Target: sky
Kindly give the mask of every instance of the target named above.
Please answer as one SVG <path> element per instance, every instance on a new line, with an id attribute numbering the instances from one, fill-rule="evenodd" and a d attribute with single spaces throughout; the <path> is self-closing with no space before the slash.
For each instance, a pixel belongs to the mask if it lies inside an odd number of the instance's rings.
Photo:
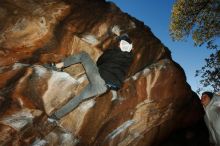
<path id="1" fill-rule="evenodd" d="M 141 21 L 146 25 L 150 27 L 155 36 L 160 39 L 162 43 L 170 49 L 173 60 L 177 62 L 184 69 L 187 79 L 187 81 L 191 87 L 194 92 L 201 86 L 199 83 L 199 78 L 195 76 L 196 70 L 200 69 L 205 63 L 204 59 L 208 57 L 210 53 L 210 50 L 206 49 L 205 46 L 199 47 L 195 47 L 191 37 L 190 37 L 183 41 L 173 41 L 169 34 L 169 26 L 173 3 L 176 1 L 174 0 L 108 0 L 115 3 L 122 11 L 127 13 L 132 16 Z"/>

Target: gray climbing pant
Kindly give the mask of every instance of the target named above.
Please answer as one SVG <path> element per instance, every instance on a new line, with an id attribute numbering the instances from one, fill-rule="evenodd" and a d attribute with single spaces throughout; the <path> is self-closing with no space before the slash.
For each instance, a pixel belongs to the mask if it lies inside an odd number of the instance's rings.
<path id="1" fill-rule="evenodd" d="M 106 88 L 105 82 L 101 77 L 99 73 L 98 68 L 96 65 L 90 57 L 86 52 L 81 52 L 81 53 L 74 55 L 68 57 L 63 60 L 64 64 L 64 67 L 67 67 L 73 64 L 79 63 L 83 63 L 82 64 L 86 72 L 89 83 L 83 90 L 80 94 L 80 95 L 74 97 L 68 102 L 54 113 L 53 114 L 51 117 L 56 119 L 60 119 L 71 111 L 76 107 L 84 100 L 94 96 L 100 95 L 106 92 L 107 90 L 107 86 Z"/>

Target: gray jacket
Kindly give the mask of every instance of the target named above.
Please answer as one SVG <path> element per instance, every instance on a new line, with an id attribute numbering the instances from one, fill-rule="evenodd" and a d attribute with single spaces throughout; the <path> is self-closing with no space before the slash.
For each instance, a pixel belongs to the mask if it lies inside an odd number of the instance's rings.
<path id="1" fill-rule="evenodd" d="M 214 144 L 216 145 L 214 146 L 220 146 L 220 96 L 218 95 L 214 95 L 212 99 L 209 104 L 205 107 L 204 106 L 205 111 L 206 115 L 205 113 L 204 119 L 207 126 L 209 130 L 210 136 L 210 142 Z"/>

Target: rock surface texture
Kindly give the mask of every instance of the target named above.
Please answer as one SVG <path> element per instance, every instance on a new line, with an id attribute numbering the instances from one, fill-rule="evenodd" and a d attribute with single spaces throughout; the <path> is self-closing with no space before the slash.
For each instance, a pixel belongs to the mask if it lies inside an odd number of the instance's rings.
<path id="1" fill-rule="evenodd" d="M 116 6 L 112 3 L 101 0 L 71 0 L 67 1 L 57 0 L 0 0 L 0 113 L 0 145 L 25 145 L 42 146 L 46 145 L 50 146 L 54 145 L 77 146 L 156 146 L 173 131 L 179 128 L 183 128 L 193 124 L 202 116 L 202 111 L 197 98 L 186 81 L 185 74 L 181 67 L 172 60 L 169 50 L 153 34 L 150 29 L 141 22 L 123 12 Z M 58 62 L 69 55 L 76 54 L 81 51 L 87 51 L 94 61 L 110 46 L 116 37 L 108 31 L 115 25 L 118 25 L 124 31 L 128 33 L 133 42 L 135 58 L 130 68 L 123 86 L 118 92 L 110 91 L 100 96 L 92 98 L 83 102 L 75 109 L 56 123 L 48 118 L 53 112 L 80 92 L 88 82 L 85 72 L 81 64 L 72 65 L 62 72 L 52 71 L 43 67 L 43 64 L 51 62 Z"/>

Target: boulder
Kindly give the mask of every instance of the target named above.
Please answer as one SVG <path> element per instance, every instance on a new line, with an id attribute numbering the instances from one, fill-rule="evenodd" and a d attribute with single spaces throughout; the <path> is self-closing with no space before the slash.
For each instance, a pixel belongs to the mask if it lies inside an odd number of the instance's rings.
<path id="1" fill-rule="evenodd" d="M 0 88 L 0 129 L 1 133 L 0 140 L 0 145 L 43 145 L 92 146 L 113 146 L 117 145 L 122 146 L 154 146 L 158 145 L 174 131 L 194 124 L 202 117 L 203 112 L 197 96 L 191 89 L 187 83 L 184 71 L 178 64 L 173 61 L 169 49 L 161 43 L 144 23 L 124 13 L 113 3 L 102 0 L 97 0 L 93 1 L 87 0 L 58 0 L 54 1 L 50 0 L 43 0 L 41 3 L 34 0 L 23 0 L 17 1 L 1 0 L 0 5 Z M 102 95 L 93 97 L 80 103 L 76 108 L 67 115 L 58 121 L 52 120 L 49 116 L 72 98 L 80 93 L 84 87 L 88 84 L 88 80 L 82 64 L 77 64 L 73 65 L 60 72 L 51 70 L 44 67 L 43 64 L 53 62 L 59 62 L 66 57 L 84 51 L 88 53 L 95 62 L 101 54 L 113 44 L 116 36 L 109 32 L 114 25 L 118 25 L 123 32 L 127 32 L 133 42 L 135 58 L 127 74 L 127 77 L 121 89 L 117 91 L 108 91 Z"/>

